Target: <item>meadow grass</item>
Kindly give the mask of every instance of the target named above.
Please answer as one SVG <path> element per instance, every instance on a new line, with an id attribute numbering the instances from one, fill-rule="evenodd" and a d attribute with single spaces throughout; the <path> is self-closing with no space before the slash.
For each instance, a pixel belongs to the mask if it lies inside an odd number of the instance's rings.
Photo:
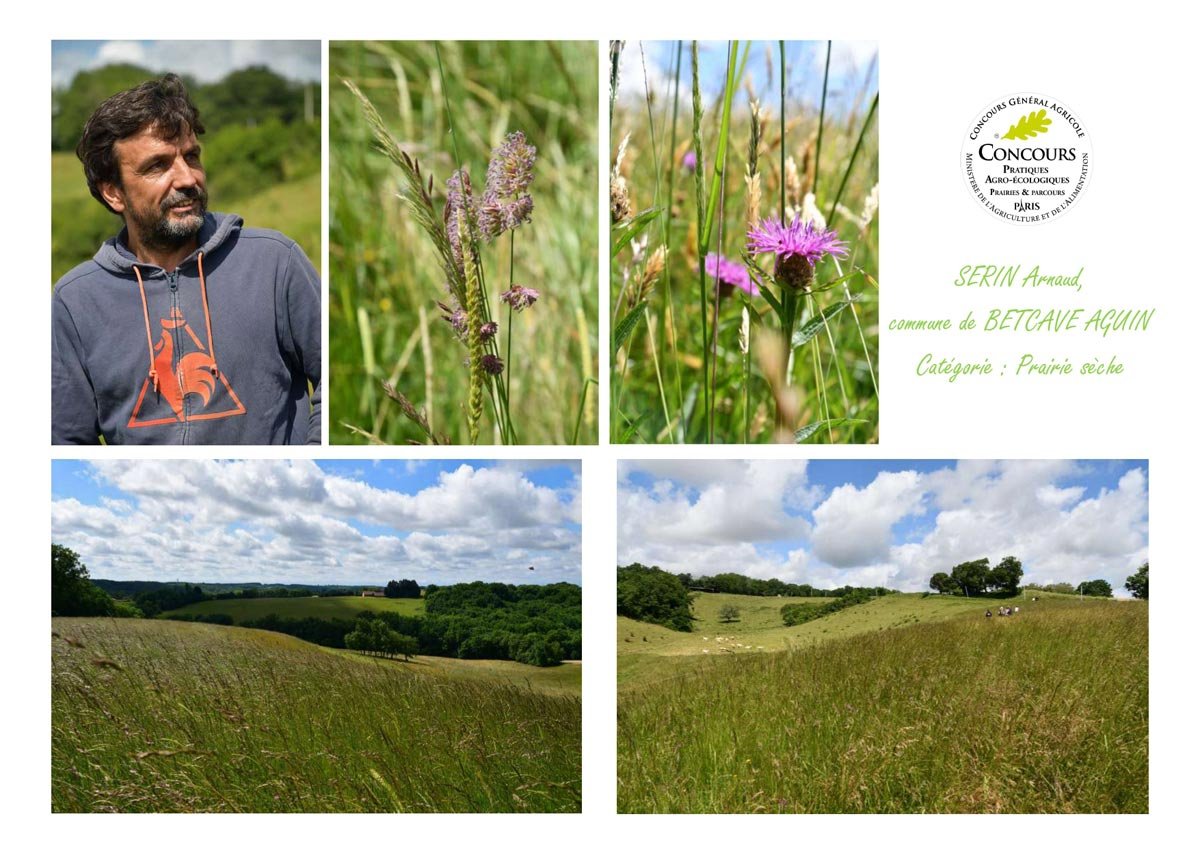
<path id="1" fill-rule="evenodd" d="M 52 811 L 290 812 L 484 812 L 579 811 L 581 788 L 581 701 L 575 696 L 549 694 L 522 681 L 513 685 L 450 675 L 422 674 L 421 664 L 353 658 L 280 634 L 239 628 L 145 620 L 53 619 L 52 624 Z"/>
<path id="2" fill-rule="evenodd" d="M 319 173 L 290 179 L 249 195 L 237 195 L 235 186 L 223 186 L 219 173 L 214 173 L 208 182 L 210 210 L 237 214 L 244 218 L 245 226 L 277 230 L 296 241 L 319 272 L 321 265 L 321 182 Z M 52 283 L 76 265 L 91 258 L 105 240 L 116 235 L 124 225 L 121 218 L 107 211 L 90 195 L 79 160 L 70 152 L 51 153 L 52 230 Z"/>
<path id="3" fill-rule="evenodd" d="M 813 72 L 796 52 L 781 59 L 779 43 L 675 44 L 671 61 L 651 73 L 658 51 L 631 41 L 621 50 L 619 76 L 634 81 L 645 96 L 619 99 L 614 103 L 611 136 L 613 218 L 610 305 L 613 339 L 610 434 L 613 441 L 662 443 L 803 441 L 872 442 L 878 439 L 878 209 L 865 215 L 877 181 L 878 141 L 872 67 L 863 67 L 860 81 L 822 87 L 820 107 L 791 95 Z M 715 253 L 742 264 L 749 225 L 770 218 L 810 218 L 803 208 L 810 193 L 820 214 L 848 245 L 848 257 L 819 261 L 810 294 L 796 293 L 769 280 L 773 261 L 763 256 L 752 273 L 764 294 L 755 297 L 736 289 L 719 296 L 702 259 Z M 716 94 L 703 87 L 700 67 L 721 69 L 724 82 Z M 756 76 L 746 70 L 757 61 L 769 70 Z M 695 172 L 684 157 L 695 154 Z"/>
<path id="4" fill-rule="evenodd" d="M 437 302 L 447 302 L 446 280 L 436 250 L 399 196 L 404 184 L 399 169 L 378 151 L 361 104 L 342 81 L 352 82 L 375 107 L 399 148 L 418 161 L 440 217 L 446 194 L 445 182 L 462 162 L 480 192 L 491 151 L 513 131 L 521 130 L 538 150 L 532 186 L 533 219 L 480 251 L 490 314 L 498 321 L 504 385 L 515 436 L 502 434 L 496 408 L 485 399 L 480 441 L 538 444 L 596 443 L 597 433 L 598 236 L 596 230 L 596 55 L 594 42 L 334 42 L 330 48 L 330 371 L 331 441 L 341 443 L 428 441 L 428 436 L 405 416 L 383 387 L 386 382 L 427 415 L 431 431 L 453 443 L 469 443 L 467 350 L 443 320 Z M 541 292 L 537 304 L 511 319 L 498 298 L 511 281 Z"/>
<path id="5" fill-rule="evenodd" d="M 649 674 L 659 658 L 639 654 L 640 684 L 622 686 L 618 704 L 618 806 L 622 812 L 800 812 L 819 813 L 1012 812 L 1146 812 L 1148 808 L 1148 604 L 1132 602 L 1043 599 L 1012 618 L 985 619 L 978 610 L 938 622 L 905 625 L 822 642 L 802 650 L 680 659 Z M 886 598 L 838 613 L 838 617 L 884 604 Z"/>
<path id="6" fill-rule="evenodd" d="M 364 610 L 376 613 L 394 612 L 404 616 L 424 615 L 424 599 L 347 596 L 333 597 L 233 599 L 203 601 L 170 611 L 164 616 L 222 614 L 230 615 L 236 624 L 274 614 L 286 618 L 353 619 Z"/>

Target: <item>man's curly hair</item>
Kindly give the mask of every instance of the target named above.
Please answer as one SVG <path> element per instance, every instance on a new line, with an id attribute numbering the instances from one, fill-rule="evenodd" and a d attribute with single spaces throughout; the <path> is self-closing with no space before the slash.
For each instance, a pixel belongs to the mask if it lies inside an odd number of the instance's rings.
<path id="1" fill-rule="evenodd" d="M 159 79 L 149 81 L 110 97 L 100 104 L 85 124 L 82 136 L 76 148 L 76 154 L 83 164 L 90 193 L 109 210 L 115 212 L 103 198 L 99 187 L 103 182 L 121 186 L 120 170 L 115 151 L 115 143 L 136 134 L 147 127 L 154 127 L 157 135 L 165 139 L 177 139 L 190 129 L 197 137 L 205 132 L 198 110 L 191 100 L 182 79 L 174 74 L 168 74 Z"/>

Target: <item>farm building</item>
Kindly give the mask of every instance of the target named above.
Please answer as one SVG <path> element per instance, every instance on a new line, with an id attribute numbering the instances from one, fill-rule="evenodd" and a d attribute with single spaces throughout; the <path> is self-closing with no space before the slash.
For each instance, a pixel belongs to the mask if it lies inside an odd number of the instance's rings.
<path id="1" fill-rule="evenodd" d="M 361 595 L 361 597 L 385 597 L 385 593 L 381 590 L 364 590 Z"/>

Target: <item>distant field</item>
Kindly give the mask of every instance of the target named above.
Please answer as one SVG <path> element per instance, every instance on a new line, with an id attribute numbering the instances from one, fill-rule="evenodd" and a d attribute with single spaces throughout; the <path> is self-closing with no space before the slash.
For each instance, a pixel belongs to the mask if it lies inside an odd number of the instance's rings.
<path id="1" fill-rule="evenodd" d="M 881 598 L 790 630 L 798 650 L 658 655 L 631 650 L 624 638 L 650 626 L 619 619 L 618 805 L 621 812 L 1145 812 L 1148 808 L 1148 603 L 1039 595 L 1039 602 L 1019 601 L 1023 612 L 1011 619 L 981 615 L 997 601 L 900 595 Z M 704 644 L 701 632 L 660 642 L 670 648 Z M 650 646 L 659 630 L 642 633 Z"/>
<path id="2" fill-rule="evenodd" d="M 744 653 L 748 651 L 774 651 L 813 645 L 830 639 L 923 622 L 939 621 L 972 612 L 982 615 L 985 608 L 998 606 L 997 600 L 914 594 L 891 594 L 798 626 L 783 626 L 780 608 L 789 603 L 823 604 L 833 600 L 829 598 L 776 598 L 713 593 L 694 593 L 693 597 L 694 630 L 688 634 L 618 616 L 618 656 L 645 654 L 675 656 L 729 653 Z M 738 621 L 723 625 L 718 619 L 719 610 L 726 605 L 737 607 L 741 613 Z"/>
<path id="3" fill-rule="evenodd" d="M 273 614 L 288 618 L 354 619 L 361 611 L 367 610 L 378 613 L 389 611 L 408 616 L 424 615 L 424 599 L 394 599 L 374 597 L 344 596 L 330 597 L 214 600 L 196 603 L 168 612 L 166 616 L 178 615 L 227 614 L 238 624 Z"/>
<path id="4" fill-rule="evenodd" d="M 293 812 L 470 812 L 579 811 L 581 803 L 581 702 L 577 696 L 547 693 L 552 687 L 542 670 L 505 676 L 498 664 L 484 663 L 478 675 L 440 658 L 410 662 L 373 660 L 318 647 L 285 635 L 250 629 L 153 620 L 58 619 L 52 619 L 52 811 Z M 560 672 L 563 688 L 578 675 L 577 667 Z"/>

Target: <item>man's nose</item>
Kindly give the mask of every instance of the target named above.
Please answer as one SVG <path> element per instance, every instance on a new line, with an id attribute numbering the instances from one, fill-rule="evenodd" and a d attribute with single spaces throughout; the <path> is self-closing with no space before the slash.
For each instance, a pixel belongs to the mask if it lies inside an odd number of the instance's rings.
<path id="1" fill-rule="evenodd" d="M 172 180 L 173 187 L 178 189 L 194 187 L 198 182 L 199 178 L 197 173 L 186 160 L 183 156 L 178 156 L 173 163 Z"/>

